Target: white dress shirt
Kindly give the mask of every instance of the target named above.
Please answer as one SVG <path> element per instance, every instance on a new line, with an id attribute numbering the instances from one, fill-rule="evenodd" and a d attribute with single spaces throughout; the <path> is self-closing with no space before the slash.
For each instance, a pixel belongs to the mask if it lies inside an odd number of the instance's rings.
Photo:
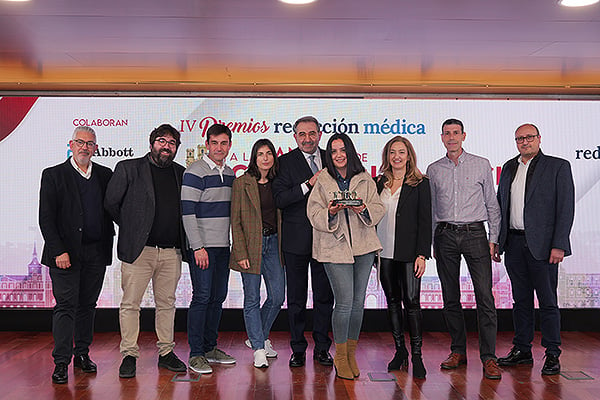
<path id="1" fill-rule="evenodd" d="M 86 179 L 88 180 L 91 178 L 92 170 L 92 162 L 90 161 L 88 165 L 87 171 L 84 172 L 77 164 L 72 156 L 70 159 L 71 164 L 76 171 L 82 176 Z"/>
<path id="2" fill-rule="evenodd" d="M 383 248 L 380 254 L 381 257 L 389 259 L 393 259 L 394 253 L 396 214 L 398 203 L 402 187 L 398 188 L 394 194 L 392 194 L 390 189 L 385 186 L 380 195 L 380 199 L 384 205 L 386 211 L 383 217 L 377 227 L 377 234 Z"/>
<path id="3" fill-rule="evenodd" d="M 518 167 L 516 171 L 514 179 L 511 185 L 510 196 L 510 209 L 509 228 L 512 229 L 525 230 L 524 221 L 525 194 L 527 173 L 528 169 L 531 164 L 531 160 L 524 164 L 521 157 L 518 158 Z"/>
<path id="4" fill-rule="evenodd" d="M 323 167 L 323 164 L 321 159 L 320 150 L 318 147 L 315 152 L 311 154 L 310 153 L 306 153 L 301 151 L 306 160 L 307 163 L 310 167 L 310 157 L 314 155 L 315 156 L 314 161 L 320 171 Z M 301 184 L 301 188 L 303 193 L 304 194 L 308 193 L 310 189 L 307 184 L 304 182 Z"/>

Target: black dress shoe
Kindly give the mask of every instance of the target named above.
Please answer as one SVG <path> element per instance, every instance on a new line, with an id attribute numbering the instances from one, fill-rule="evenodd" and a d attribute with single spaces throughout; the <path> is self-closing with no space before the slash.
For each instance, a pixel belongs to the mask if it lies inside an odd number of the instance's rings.
<path id="1" fill-rule="evenodd" d="M 67 364 L 63 363 L 55 364 L 55 368 L 52 375 L 52 379 L 53 383 L 58 384 L 64 384 L 68 382 Z"/>
<path id="2" fill-rule="evenodd" d="M 531 351 L 524 352 L 515 347 L 514 346 L 506 357 L 502 357 L 497 359 L 497 364 L 500 366 L 514 366 L 520 364 L 533 364 L 533 360 Z"/>
<path id="3" fill-rule="evenodd" d="M 97 372 L 97 366 L 90 358 L 88 354 L 78 355 L 74 356 L 73 360 L 73 364 L 74 368 L 78 368 L 87 373 L 93 373 Z"/>
<path id="4" fill-rule="evenodd" d="M 333 359 L 327 350 L 315 350 L 313 355 L 313 359 L 318 362 L 322 365 L 327 366 L 332 366 L 333 364 Z"/>
<path id="5" fill-rule="evenodd" d="M 305 352 L 293 352 L 290 359 L 289 364 L 290 367 L 300 367 L 305 365 Z"/>
<path id="6" fill-rule="evenodd" d="M 119 378 L 132 378 L 136 376 L 136 358 L 130 355 L 124 357 L 120 366 L 119 371 Z"/>
<path id="7" fill-rule="evenodd" d="M 172 351 L 164 356 L 159 356 L 158 367 L 165 368 L 171 371 L 178 372 L 183 372 L 187 371 L 187 367 L 177 356 L 173 351 Z"/>
<path id="8" fill-rule="evenodd" d="M 541 372 L 543 376 L 544 375 L 555 375 L 560 373 L 560 365 L 558 356 L 552 355 L 547 353 L 545 357 L 546 359 Z"/>

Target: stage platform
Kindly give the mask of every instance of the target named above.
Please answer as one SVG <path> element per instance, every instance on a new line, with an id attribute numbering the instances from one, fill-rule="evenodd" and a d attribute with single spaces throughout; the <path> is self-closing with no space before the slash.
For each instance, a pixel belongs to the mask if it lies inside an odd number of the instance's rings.
<path id="1" fill-rule="evenodd" d="M 500 382 L 483 378 L 476 333 L 469 333 L 468 366 L 452 371 L 440 370 L 439 364 L 449 353 L 449 336 L 443 332 L 425 332 L 423 354 L 428 373 L 425 380 L 413 379 L 410 369 L 387 374 L 386 365 L 394 353 L 390 332 L 367 332 L 361 336 L 357 356 L 362 373 L 356 381 L 336 379 L 333 368 L 321 366 L 312 360 L 312 345 L 308 349 L 306 366 L 292 369 L 288 366 L 290 352 L 287 332 L 272 332 L 271 340 L 280 357 L 270 360 L 270 368 L 258 370 L 252 366 L 253 352 L 244 345 L 245 332 L 220 332 L 219 347 L 238 359 L 234 366 L 214 366 L 214 373 L 206 375 L 186 374 L 179 375 L 157 367 L 156 338 L 152 332 L 141 332 L 139 341 L 141 356 L 137 364 L 137 377 L 132 379 L 120 379 L 117 374 L 120 361 L 118 332 L 97 332 L 90 352 L 92 359 L 99 365 L 97 374 L 87 374 L 69 367 L 69 383 L 62 386 L 51 383 L 53 364 L 51 354 L 53 342 L 50 332 L 0 332 L 0 399 L 30 400 L 97 399 L 103 400 L 130 399 L 208 399 L 261 399 L 363 399 L 374 400 L 397 399 L 500 399 L 547 400 L 551 399 L 596 400 L 600 398 L 600 332 L 563 332 L 562 375 L 548 377 L 539 374 L 543 363 L 543 350 L 538 331 L 534 347 L 534 365 L 505 368 Z M 499 332 L 497 344 L 497 355 L 502 356 L 511 349 L 511 332 Z M 187 363 L 188 347 L 185 333 L 177 332 L 175 352 Z"/>

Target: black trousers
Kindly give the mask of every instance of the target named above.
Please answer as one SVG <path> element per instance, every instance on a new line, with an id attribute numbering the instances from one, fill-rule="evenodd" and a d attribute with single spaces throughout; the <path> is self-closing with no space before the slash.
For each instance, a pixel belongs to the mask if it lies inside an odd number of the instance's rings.
<path id="1" fill-rule="evenodd" d="M 530 351 L 534 337 L 535 318 L 534 303 L 534 290 L 539 301 L 540 325 L 542 336 L 542 344 L 546 349 L 547 354 L 559 356 L 561 352 L 560 347 L 561 343 L 560 330 L 560 312 L 557 299 L 558 264 L 551 264 L 547 260 L 536 260 L 530 252 L 524 235 L 517 235 L 509 233 L 505 248 L 505 263 L 511 282 L 514 303 L 513 308 L 513 320 L 515 332 L 513 343 L 517 348 L 523 351 Z"/>
<path id="2" fill-rule="evenodd" d="M 304 334 L 306 322 L 306 309 L 308 285 L 308 271 L 310 263 L 311 280 L 313 295 L 313 332 L 312 336 L 315 344 L 315 350 L 329 350 L 332 341 L 328 333 L 331 327 L 331 320 L 334 300 L 333 293 L 322 263 L 312 259 L 310 254 L 301 255 L 284 252 L 287 290 L 287 301 L 288 315 L 291 337 L 290 344 L 293 352 L 305 352 L 308 344 Z"/>
<path id="3" fill-rule="evenodd" d="M 64 269 L 51 267 L 49 272 L 52 282 L 53 293 L 56 303 L 53 312 L 53 322 L 52 329 L 55 345 L 52 353 L 55 364 L 61 363 L 70 364 L 73 354 L 78 355 L 88 354 L 93 337 L 96 303 L 102 288 L 106 267 L 99 262 L 101 248 L 99 244 L 83 245 L 81 260 L 71 260 L 71 267 Z"/>
<path id="4" fill-rule="evenodd" d="M 464 231 L 450 229 L 438 224 L 434 236 L 434 246 L 438 275 L 440 279 L 444 304 L 443 312 L 451 338 L 451 351 L 455 353 L 466 354 L 466 327 L 460 297 L 460 269 L 461 255 L 465 258 L 474 288 L 477 311 L 477 317 L 479 337 L 480 360 L 495 359 L 495 348 L 497 329 L 497 320 L 495 304 L 492 289 L 492 283 L 491 256 L 486 232 L 482 223 L 480 229 L 472 229 Z"/>
<path id="5" fill-rule="evenodd" d="M 414 276 L 414 262 L 405 262 L 395 261 L 391 259 L 380 258 L 380 280 L 385 294 L 388 307 L 388 314 L 396 348 L 403 348 L 404 344 L 404 321 L 407 322 L 411 343 L 411 350 L 413 354 L 421 354 L 422 334 L 422 315 L 420 303 L 420 299 L 421 279 Z"/>

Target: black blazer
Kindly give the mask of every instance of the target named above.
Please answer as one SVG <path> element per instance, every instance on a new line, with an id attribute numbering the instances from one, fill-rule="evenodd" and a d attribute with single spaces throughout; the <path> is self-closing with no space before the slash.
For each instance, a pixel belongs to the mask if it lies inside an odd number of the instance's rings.
<path id="1" fill-rule="evenodd" d="M 419 254 L 429 259 L 431 255 L 432 229 L 432 217 L 430 187 L 428 178 L 424 178 L 417 186 L 413 187 L 403 183 L 397 205 L 394 244 L 394 260 L 404 262 L 413 262 Z M 377 178 L 377 186 L 378 194 L 382 192 L 386 180 L 385 176 L 382 175 Z"/>
<path id="2" fill-rule="evenodd" d="M 536 164 L 529 167 L 526 184 L 524 215 L 525 233 L 527 244 L 533 256 L 538 260 L 546 260 L 550 257 L 551 249 L 556 248 L 564 250 L 566 256 L 571 255 L 571 247 L 569 237 L 574 217 L 575 196 L 573 179 L 569 162 L 563 159 L 544 155 L 540 150 Z M 505 163 L 502 169 L 497 196 L 501 211 L 501 224 L 499 238 L 499 253 L 503 253 L 509 227 L 510 205 L 510 190 L 518 165 L 518 155 Z M 532 174 L 531 167 L 535 167 Z"/>
<path id="3" fill-rule="evenodd" d="M 75 176 L 76 172 L 69 159 L 63 163 L 46 169 L 42 173 L 39 203 L 39 223 L 41 232 L 45 242 L 42 254 L 42 264 L 51 267 L 56 267 L 55 257 L 67 252 L 72 263 L 76 263 L 81 259 L 83 218 L 83 210 Z M 113 223 L 109 214 L 103 211 L 102 240 L 101 264 L 108 265 L 112 264 L 112 255 L 113 237 L 115 233 Z M 109 168 L 93 163 L 92 174 L 97 176 L 100 182 L 103 195 L 113 172 Z"/>
<path id="4" fill-rule="evenodd" d="M 297 148 L 279 157 L 279 171 L 272 184 L 273 193 L 276 207 L 282 209 L 282 229 L 281 233 L 282 251 L 301 255 L 312 254 L 312 227 L 308 219 L 306 212 L 307 199 L 310 191 L 303 195 L 300 185 L 311 178 L 313 174 L 301 150 Z M 322 162 L 325 163 L 325 150 L 319 149 Z"/>
<path id="5" fill-rule="evenodd" d="M 120 161 L 116 166 L 114 173 L 108 185 L 104 205 L 107 210 L 119 226 L 119 234 L 117 248 L 117 253 L 120 260 L 129 263 L 133 263 L 141 253 L 146 243 L 151 230 L 154 218 L 155 206 L 154 186 L 150 166 L 148 153 L 145 157 Z M 178 190 L 178 196 L 180 197 L 182 179 L 185 169 L 182 165 L 173 162 Z M 174 222 L 180 225 L 180 249 L 185 260 L 185 235 L 181 218 L 181 201 L 180 206 L 179 220 Z"/>

